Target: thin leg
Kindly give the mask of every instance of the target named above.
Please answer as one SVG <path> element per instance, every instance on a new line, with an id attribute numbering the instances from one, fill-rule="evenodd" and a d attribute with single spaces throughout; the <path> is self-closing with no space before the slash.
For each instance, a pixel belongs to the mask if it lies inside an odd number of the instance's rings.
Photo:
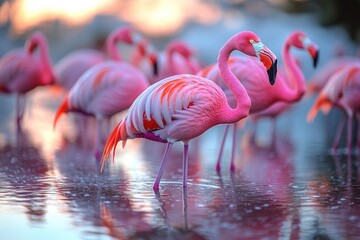
<path id="1" fill-rule="evenodd" d="M 349 114 L 348 116 L 347 125 L 347 148 L 348 154 L 351 154 L 352 136 L 352 119 L 353 121 L 352 115 Z"/>
<path id="2" fill-rule="evenodd" d="M 225 142 L 227 135 L 230 125 L 226 125 L 224 136 L 222 140 L 222 142 L 220 148 L 218 157 L 216 167 L 216 171 L 219 172 L 221 168 L 220 164 L 223 152 Z"/>
<path id="3" fill-rule="evenodd" d="M 22 118 L 23 118 L 25 106 L 25 96 L 21 95 L 22 94 L 17 94 L 16 101 L 16 116 L 17 126 L 20 127 Z"/>
<path id="4" fill-rule="evenodd" d="M 230 171 L 233 172 L 235 171 L 235 163 L 234 165 L 235 160 L 236 146 L 235 148 L 236 144 L 237 131 L 237 127 L 236 124 L 231 125 L 233 126 L 233 132 L 232 147 L 232 151 L 230 167 Z"/>
<path id="5" fill-rule="evenodd" d="M 156 179 L 153 186 L 153 190 L 156 192 L 159 192 L 159 185 L 163 172 L 165 168 L 166 163 L 168 158 L 168 154 L 173 144 L 169 142 L 167 145 L 163 158 L 161 162 L 161 163 Z"/>
<path id="6" fill-rule="evenodd" d="M 184 143 L 183 160 L 183 188 L 186 188 L 187 187 L 187 183 L 188 167 L 188 160 L 189 156 L 188 147 L 189 147 L 188 143 Z"/>
<path id="7" fill-rule="evenodd" d="M 95 144 L 95 158 L 96 160 L 100 160 L 101 156 L 101 148 L 100 150 L 102 143 L 102 118 L 96 119 L 97 129 L 97 134 Z"/>
<path id="8" fill-rule="evenodd" d="M 184 223 L 184 227 L 187 231 L 188 229 L 188 221 L 187 206 L 187 188 L 183 188 L 183 209 Z"/>
<path id="9" fill-rule="evenodd" d="M 342 133 L 343 128 L 345 123 L 345 118 L 342 117 L 340 120 L 339 124 L 338 125 L 336 134 L 334 139 L 332 147 L 334 151 L 335 150 L 338 148 L 340 140 Z"/>
<path id="10" fill-rule="evenodd" d="M 357 142 L 358 154 L 360 154 L 360 115 L 358 112 L 357 117 Z"/>

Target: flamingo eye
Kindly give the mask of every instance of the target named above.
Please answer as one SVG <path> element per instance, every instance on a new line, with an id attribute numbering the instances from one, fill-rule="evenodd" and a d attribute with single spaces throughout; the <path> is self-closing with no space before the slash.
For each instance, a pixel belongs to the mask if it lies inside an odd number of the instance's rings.
<path id="1" fill-rule="evenodd" d="M 252 39 L 250 39 L 250 41 L 249 41 L 252 45 L 255 41 Z"/>

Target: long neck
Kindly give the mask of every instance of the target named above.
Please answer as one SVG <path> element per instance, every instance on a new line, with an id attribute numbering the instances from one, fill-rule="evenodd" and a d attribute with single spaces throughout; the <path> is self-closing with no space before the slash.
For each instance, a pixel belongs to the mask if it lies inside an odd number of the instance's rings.
<path id="1" fill-rule="evenodd" d="M 167 50 L 166 53 L 166 58 L 168 62 L 168 68 L 171 72 L 173 74 L 177 74 L 177 70 L 175 66 L 174 57 L 175 59 L 175 53 L 177 52 L 175 47 L 171 45 Z"/>
<path id="2" fill-rule="evenodd" d="M 113 60 L 120 61 L 123 59 L 117 50 L 116 46 L 118 39 L 116 35 L 113 35 L 109 37 L 106 42 L 106 48 L 108 56 Z"/>
<path id="3" fill-rule="evenodd" d="M 232 108 L 226 103 L 223 110 L 222 119 L 223 123 L 232 123 L 236 122 L 245 117 L 249 114 L 249 110 L 251 105 L 251 101 L 244 87 L 232 72 L 228 64 L 228 60 L 230 56 L 232 51 L 237 50 L 235 47 L 234 39 L 233 38 L 228 41 L 220 51 L 218 59 L 218 66 L 220 74 L 223 80 L 230 90 L 235 97 L 237 104 L 236 108 Z"/>
<path id="4" fill-rule="evenodd" d="M 39 49 L 40 60 L 43 71 L 43 77 L 41 83 L 42 85 L 46 85 L 53 84 L 54 82 L 54 76 L 52 68 L 52 63 L 50 59 L 49 54 L 47 42 L 45 39 L 38 39 L 38 41 L 37 45 Z"/>
<path id="5" fill-rule="evenodd" d="M 284 48 L 283 53 L 282 55 L 284 60 L 285 76 L 285 81 L 282 81 L 284 87 L 283 95 L 286 101 L 297 101 L 302 97 L 305 92 L 305 79 L 303 74 L 300 68 L 296 62 L 294 58 L 290 53 L 291 44 L 287 41 Z"/>

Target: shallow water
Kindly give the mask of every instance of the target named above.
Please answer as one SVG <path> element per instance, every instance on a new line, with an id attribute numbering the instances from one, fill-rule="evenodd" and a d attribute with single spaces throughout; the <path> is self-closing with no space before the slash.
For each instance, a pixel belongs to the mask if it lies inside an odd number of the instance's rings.
<path id="1" fill-rule="evenodd" d="M 280 120 L 277 134 L 271 138 L 268 123 L 261 124 L 255 138 L 248 124 L 239 135 L 235 172 L 229 172 L 230 143 L 226 147 L 221 172 L 217 173 L 215 169 L 218 148 L 224 128 L 223 126 L 213 128 L 191 143 L 189 168 L 188 187 L 186 191 L 182 189 L 182 144 L 175 144 L 170 155 L 171 159 L 161 182 L 159 195 L 153 192 L 152 187 L 165 146 L 164 144 L 140 140 L 128 141 L 125 149 L 118 148 L 114 163 L 107 163 L 104 172 L 100 173 L 100 163 L 91 155 L 92 137 L 77 137 L 74 116 L 63 116 L 54 132 L 52 128 L 52 118 L 63 95 L 56 92 L 39 88 L 32 93 L 28 106 L 32 109 L 26 113 L 22 129 L 17 137 L 12 107 L 1 107 L 0 144 L 0 225 L 1 239 L 227 239 L 356 239 L 360 234 L 360 211 L 359 156 L 354 154 L 346 154 L 341 148 L 338 154 L 331 154 L 328 131 L 317 131 L 318 137 L 310 138 L 311 132 L 325 125 L 332 126 L 329 122 L 322 118 L 311 125 L 297 123 L 304 110 L 297 108 L 283 118 L 293 124 L 285 124 Z M 14 97 L 3 95 L 0 100 L 5 106 L 14 104 Z"/>

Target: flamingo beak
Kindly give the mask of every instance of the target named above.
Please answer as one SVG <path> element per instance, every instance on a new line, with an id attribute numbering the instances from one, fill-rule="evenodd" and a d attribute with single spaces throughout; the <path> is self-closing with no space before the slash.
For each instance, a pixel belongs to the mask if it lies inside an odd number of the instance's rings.
<path id="1" fill-rule="evenodd" d="M 308 47 L 307 50 L 311 56 L 313 60 L 313 65 L 315 69 L 316 67 L 318 62 L 319 56 L 319 49 L 316 47 L 312 45 Z"/>
<path id="2" fill-rule="evenodd" d="M 317 45 L 308 38 L 307 37 L 303 39 L 303 44 L 305 48 L 308 52 L 312 58 L 313 60 L 313 65 L 315 69 L 316 67 L 318 62 L 319 56 L 319 49 Z"/>
<path id="3" fill-rule="evenodd" d="M 259 56 L 260 60 L 266 68 L 270 84 L 273 85 L 275 84 L 276 77 L 277 71 L 277 59 L 276 57 L 267 47 L 263 46 L 263 47 L 259 53 Z"/>
<path id="4" fill-rule="evenodd" d="M 154 54 L 150 54 L 149 57 L 151 63 L 153 67 L 153 75 L 156 76 L 157 76 L 158 72 L 158 65 L 156 56 Z"/>

